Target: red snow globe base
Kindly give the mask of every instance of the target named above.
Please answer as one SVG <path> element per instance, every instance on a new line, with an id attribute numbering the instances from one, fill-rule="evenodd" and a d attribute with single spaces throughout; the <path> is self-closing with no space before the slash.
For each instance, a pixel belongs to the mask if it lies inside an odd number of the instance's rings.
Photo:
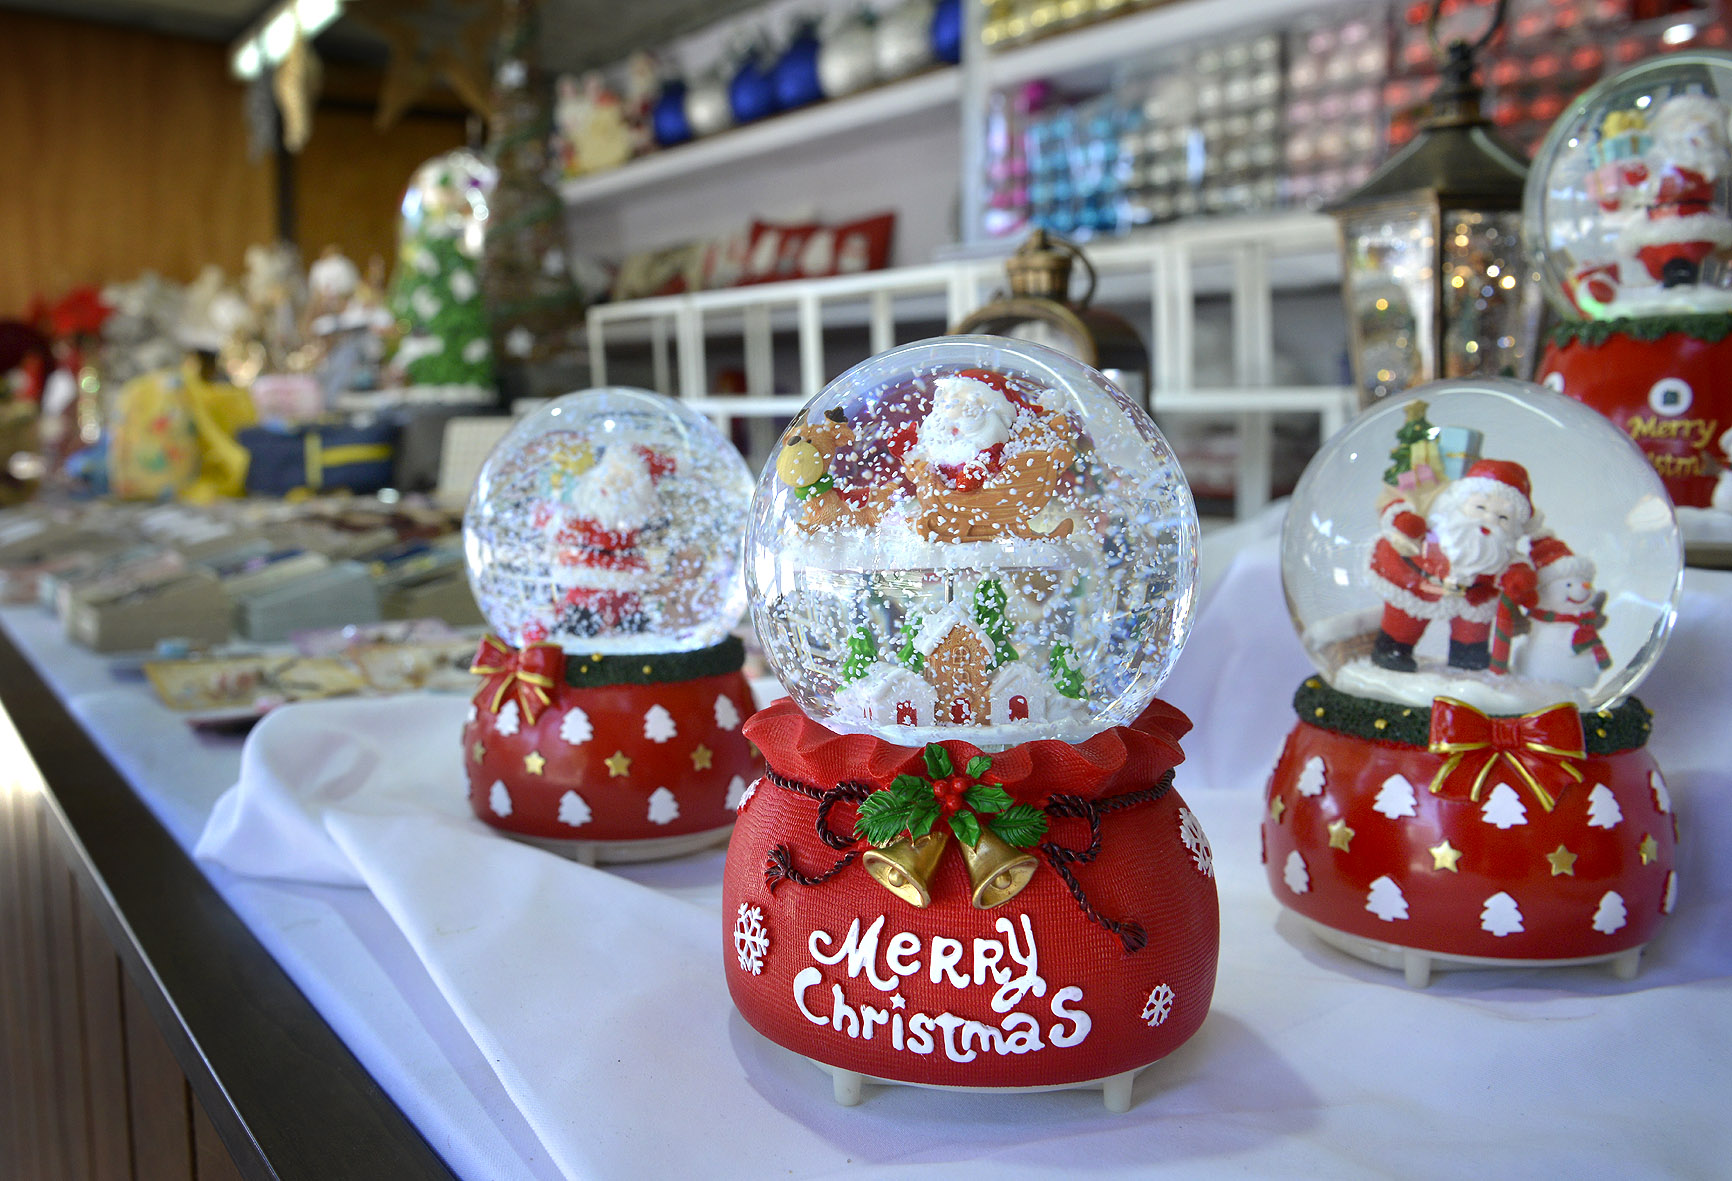
<path id="1" fill-rule="evenodd" d="M 590 863 L 638 861 L 681 855 L 725 840 L 747 786 L 762 773 L 762 764 L 741 728 L 753 705 L 749 685 L 742 672 L 743 647 L 737 637 L 698 651 L 598 656 L 569 655 L 553 644 L 532 644 L 519 651 L 490 636 L 481 646 L 473 671 L 484 677 L 463 730 L 463 754 L 472 808 L 479 819 L 512 836 Z"/>
<path id="2" fill-rule="evenodd" d="M 1294 698 L 1300 720 L 1289 735 L 1271 780 L 1262 827 L 1263 858 L 1276 897 L 1333 946 L 1385 966 L 1404 969 L 1410 985 L 1425 986 L 1433 969 L 1609 961 L 1620 977 L 1634 977 L 1643 946 L 1652 938 L 1675 900 L 1675 819 L 1664 780 L 1646 750 L 1648 711 L 1634 698 L 1615 708 L 1579 714 L 1567 704 L 1517 717 L 1490 717 L 1444 697 L 1427 710 L 1344 694 L 1311 677 Z"/>
<path id="3" fill-rule="evenodd" d="M 1732 314 L 1694 314 L 1665 319 L 1577 322 L 1560 325 L 1543 355 L 1536 379 L 1599 412 L 1633 439 L 1656 469 L 1677 507 L 1707 508 L 1728 458 L 1721 441 L 1732 424 Z"/>
<path id="4" fill-rule="evenodd" d="M 837 735 L 784 699 L 751 718 L 745 732 L 764 752 L 769 768 L 748 792 L 730 842 L 724 881 L 726 975 L 735 1006 L 758 1033 L 830 1070 L 839 1103 L 857 1103 L 864 1080 L 961 1089 L 1018 1090 L 1102 1086 L 1109 1109 L 1127 1110 L 1135 1072 L 1170 1053 L 1195 1033 L 1209 1009 L 1218 959 L 1219 913 L 1210 849 L 1199 824 L 1171 784 L 1188 719 L 1157 700 L 1132 726 L 1115 728 L 1075 745 L 1053 740 L 1027 742 L 988 756 L 963 740 L 907 748 L 867 735 Z M 899 800 L 936 801 L 941 814 L 926 835 L 874 844 L 854 835 L 856 822 Z M 972 847 L 954 834 L 953 817 L 972 816 L 976 804 L 981 835 Z"/>

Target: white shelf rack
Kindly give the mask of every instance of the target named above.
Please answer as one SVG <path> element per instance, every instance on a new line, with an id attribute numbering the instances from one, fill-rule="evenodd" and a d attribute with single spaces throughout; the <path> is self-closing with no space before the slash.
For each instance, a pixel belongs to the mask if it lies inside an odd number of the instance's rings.
<path id="1" fill-rule="evenodd" d="M 1241 444 L 1234 508 L 1243 517 L 1267 504 L 1271 488 L 1272 415 L 1286 413 L 1316 414 L 1325 438 L 1341 427 L 1354 410 L 1354 393 L 1346 385 L 1276 386 L 1274 376 L 1273 296 L 1285 277 L 1310 284 L 1338 282 L 1333 223 L 1315 214 L 1296 213 L 1172 225 L 1089 251 L 1105 291 L 1121 293 L 1148 312 L 1142 330 L 1153 355 L 1151 407 L 1156 416 L 1196 414 L 1235 419 Z M 838 372 L 826 355 L 826 330 L 865 325 L 872 354 L 898 344 L 897 323 L 915 313 L 928 321 L 939 308 L 946 323 L 956 323 L 1002 285 L 1002 265 L 995 258 L 952 261 L 821 280 L 797 281 L 596 306 L 588 311 L 587 325 L 592 385 L 608 384 L 608 346 L 648 341 L 653 386 L 720 420 L 739 417 L 761 423 L 760 436 L 774 418 L 791 417 Z M 1214 274 L 1229 298 L 1233 324 L 1233 384 L 1226 388 L 1198 389 L 1194 380 L 1195 312 L 1199 273 Z M 717 395 L 710 387 L 707 356 L 711 340 L 737 336 L 742 343 L 746 389 L 743 395 Z M 776 392 L 776 337 L 791 326 L 796 339 L 798 388 L 793 394 Z"/>

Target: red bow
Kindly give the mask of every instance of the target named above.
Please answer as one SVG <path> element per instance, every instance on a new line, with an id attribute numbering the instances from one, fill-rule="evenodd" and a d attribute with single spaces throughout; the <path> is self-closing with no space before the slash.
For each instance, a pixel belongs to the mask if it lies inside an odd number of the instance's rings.
<path id="1" fill-rule="evenodd" d="M 531 643 L 521 650 L 514 649 L 496 637 L 489 635 L 482 640 L 470 671 L 488 678 L 477 697 L 489 696 L 489 711 L 498 714 L 508 694 L 514 692 L 525 722 L 533 725 L 540 710 L 551 704 L 553 688 L 564 680 L 565 653 L 559 646 L 549 643 Z"/>
<path id="2" fill-rule="evenodd" d="M 1579 783 L 1583 776 L 1571 760 L 1585 759 L 1584 736 L 1579 713 L 1568 703 L 1560 703 L 1516 717 L 1490 717 L 1462 701 L 1439 696 L 1433 704 L 1429 740 L 1429 752 L 1449 756 L 1430 784 L 1431 793 L 1439 793 L 1467 760 L 1478 759 L 1468 798 L 1478 802 L 1485 781 L 1500 761 L 1512 767 L 1547 812 L 1553 808 L 1555 798 L 1541 781 L 1542 776 L 1556 780 L 1556 771 Z"/>

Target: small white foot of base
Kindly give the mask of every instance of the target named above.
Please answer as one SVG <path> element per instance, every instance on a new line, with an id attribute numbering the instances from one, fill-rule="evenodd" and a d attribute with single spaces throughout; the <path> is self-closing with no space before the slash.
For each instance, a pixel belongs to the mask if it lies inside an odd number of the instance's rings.
<path id="1" fill-rule="evenodd" d="M 1102 1083 L 1104 1106 L 1113 1113 L 1122 1114 L 1128 1111 L 1131 1105 L 1133 1083 L 1138 1071 L 1133 1070 L 1105 1079 Z"/>
<path id="2" fill-rule="evenodd" d="M 835 1103 L 842 1106 L 854 1106 L 859 1104 L 861 1100 L 863 1076 L 854 1072 L 831 1067 L 833 1078 L 833 1091 Z"/>
<path id="3" fill-rule="evenodd" d="M 590 843 L 583 843 L 576 846 L 572 851 L 571 855 L 573 860 L 582 865 L 594 868 L 597 864 L 596 847 Z"/>
<path id="4" fill-rule="evenodd" d="M 1432 960 L 1430 956 L 1422 952 L 1409 949 L 1403 953 L 1403 966 L 1406 983 L 1411 987 L 1420 989 L 1428 987 L 1431 978 Z"/>
<path id="5" fill-rule="evenodd" d="M 1612 971 L 1617 979 L 1627 981 L 1635 979 L 1639 972 L 1642 947 L 1636 947 L 1620 954 L 1611 960 Z"/>

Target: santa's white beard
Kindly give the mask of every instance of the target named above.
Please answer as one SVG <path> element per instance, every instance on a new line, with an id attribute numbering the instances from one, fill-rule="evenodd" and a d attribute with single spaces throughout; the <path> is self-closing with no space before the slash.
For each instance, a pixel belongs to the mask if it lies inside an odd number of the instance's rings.
<path id="1" fill-rule="evenodd" d="M 1656 143 L 1655 155 L 1665 163 L 1653 171 L 1656 184 L 1670 172 L 1685 173 L 1681 179 L 1688 181 L 1698 178 L 1712 182 L 1724 175 L 1732 165 L 1732 153 L 1725 144 L 1716 142 L 1711 138 L 1700 138 L 1693 136 L 1680 136 L 1665 143 Z"/>
<path id="2" fill-rule="evenodd" d="M 601 528 L 614 532 L 627 532 L 640 529 L 654 518 L 658 505 L 653 481 L 642 464 L 610 464 L 604 461 L 581 479 L 570 501 L 570 509 L 578 518 L 592 521 Z"/>
<path id="3" fill-rule="evenodd" d="M 1453 513 L 1438 514 L 1429 522 L 1444 555 L 1449 561 L 1449 576 L 1453 582 L 1464 583 L 1482 574 L 1498 574 L 1507 568 L 1516 556 L 1519 533 L 1507 533 L 1485 526 L 1470 518 Z"/>
<path id="4" fill-rule="evenodd" d="M 968 415 L 936 405 L 921 425 L 919 437 L 920 448 L 929 461 L 949 465 L 963 464 L 975 459 L 978 454 L 993 446 L 1007 442 L 1010 435 L 1010 424 L 1007 418 L 984 409 Z"/>

